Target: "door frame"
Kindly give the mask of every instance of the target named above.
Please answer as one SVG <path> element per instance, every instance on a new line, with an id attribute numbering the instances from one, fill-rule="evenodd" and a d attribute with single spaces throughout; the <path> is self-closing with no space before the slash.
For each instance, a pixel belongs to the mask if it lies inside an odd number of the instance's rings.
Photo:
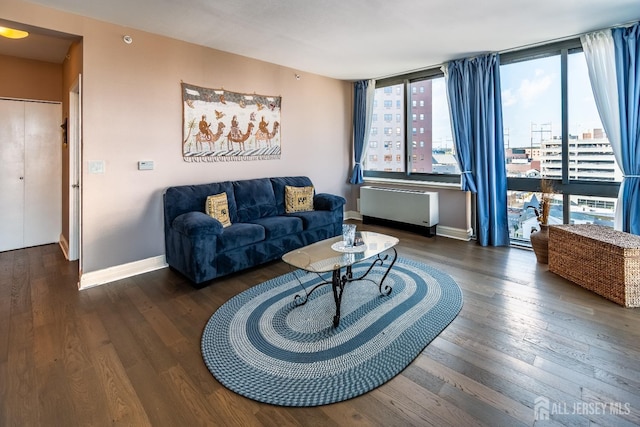
<path id="1" fill-rule="evenodd" d="M 69 119 L 67 133 L 68 138 L 69 166 L 69 239 L 68 257 L 69 261 L 79 260 L 79 273 L 82 269 L 81 246 L 82 248 L 81 206 L 82 190 L 81 192 L 82 170 L 82 84 L 82 76 L 81 73 L 72 85 L 69 92 Z"/>

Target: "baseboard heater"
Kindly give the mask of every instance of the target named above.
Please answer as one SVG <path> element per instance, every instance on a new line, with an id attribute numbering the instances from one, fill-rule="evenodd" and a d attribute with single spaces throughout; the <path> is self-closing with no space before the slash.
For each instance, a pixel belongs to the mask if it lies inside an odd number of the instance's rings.
<path id="1" fill-rule="evenodd" d="M 396 227 L 424 234 L 430 237 L 436 235 L 436 227 L 439 221 L 439 215 L 438 192 L 370 186 L 363 186 L 360 190 L 360 211 L 362 215 L 364 224 L 378 224 Z"/>

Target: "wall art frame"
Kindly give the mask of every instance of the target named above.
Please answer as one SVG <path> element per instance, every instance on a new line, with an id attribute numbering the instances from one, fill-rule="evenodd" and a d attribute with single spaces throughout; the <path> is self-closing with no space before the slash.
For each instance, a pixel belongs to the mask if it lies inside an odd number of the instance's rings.
<path id="1" fill-rule="evenodd" d="M 208 162 L 279 159 L 281 155 L 281 97 L 234 92 L 223 89 L 206 88 L 182 82 L 183 126 L 183 136 L 182 147 L 183 159 L 188 162 Z"/>

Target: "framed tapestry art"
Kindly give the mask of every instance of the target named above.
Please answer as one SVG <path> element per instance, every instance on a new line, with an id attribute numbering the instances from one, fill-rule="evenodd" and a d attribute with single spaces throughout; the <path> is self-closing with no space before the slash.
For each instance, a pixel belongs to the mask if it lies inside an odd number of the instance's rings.
<path id="1" fill-rule="evenodd" d="M 281 154 L 280 122 L 281 104 L 281 97 L 231 92 L 223 89 L 210 89 L 182 83 L 183 117 L 183 137 L 182 148 L 184 160 L 188 162 L 279 159 Z"/>

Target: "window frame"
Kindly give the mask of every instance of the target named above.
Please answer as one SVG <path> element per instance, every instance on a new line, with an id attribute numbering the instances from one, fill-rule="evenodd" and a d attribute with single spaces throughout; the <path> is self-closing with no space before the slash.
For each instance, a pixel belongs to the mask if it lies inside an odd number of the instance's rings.
<path id="1" fill-rule="evenodd" d="M 570 211 L 570 199 L 571 195 L 617 198 L 621 182 L 574 180 L 569 180 L 569 151 L 568 70 L 568 54 L 583 51 L 579 37 L 500 53 L 500 64 L 505 65 L 552 56 L 560 55 L 561 65 L 562 172 L 562 180 L 553 180 L 554 188 L 563 195 L 563 223 L 569 223 Z M 364 179 L 384 179 L 423 182 L 433 182 L 447 184 L 460 184 L 460 174 L 440 174 L 413 172 L 411 166 L 412 106 L 409 101 L 410 95 L 409 85 L 413 82 L 428 79 L 445 77 L 440 66 L 436 67 L 381 79 L 376 81 L 376 89 L 399 84 L 404 84 L 405 126 L 405 172 L 371 171 L 363 170 Z M 540 178 L 523 178 L 507 177 L 507 191 L 540 191 Z"/>
<path id="2" fill-rule="evenodd" d="M 621 182 L 609 181 L 601 181 L 579 180 L 569 178 L 569 116 L 568 93 L 568 55 L 573 53 L 582 52 L 583 49 L 579 38 L 575 38 L 525 49 L 500 54 L 500 65 L 505 65 L 559 55 L 560 59 L 561 87 L 561 116 L 562 136 L 561 141 L 562 155 L 561 159 L 562 176 L 560 180 L 552 180 L 555 191 L 563 195 L 563 223 L 568 224 L 570 220 L 570 196 L 585 196 L 617 198 Z M 526 191 L 539 192 L 541 179 L 535 178 L 507 177 L 507 191 Z"/>
<path id="3" fill-rule="evenodd" d="M 402 84 L 404 85 L 404 100 L 405 112 L 404 117 L 405 139 L 404 143 L 405 157 L 405 172 L 399 172 L 363 170 L 363 174 L 364 180 L 371 179 L 383 179 L 409 181 L 422 182 L 422 183 L 433 182 L 447 184 L 461 184 L 461 179 L 460 174 L 442 174 L 419 172 L 412 172 L 412 166 L 411 145 L 413 133 L 412 132 L 412 106 L 410 101 L 410 84 L 418 81 L 445 77 L 440 67 L 423 70 L 402 75 L 385 78 L 376 81 L 376 89 Z"/>

